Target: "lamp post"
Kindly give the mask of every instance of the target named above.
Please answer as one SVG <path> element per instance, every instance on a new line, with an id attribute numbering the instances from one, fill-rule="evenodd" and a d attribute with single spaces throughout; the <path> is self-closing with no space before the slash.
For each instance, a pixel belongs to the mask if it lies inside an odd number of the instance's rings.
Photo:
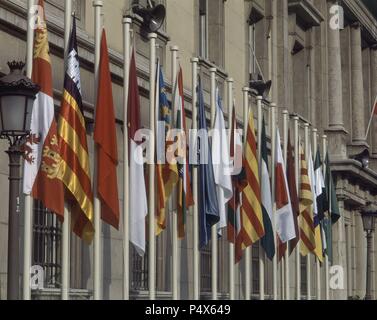
<path id="1" fill-rule="evenodd" d="M 377 208 L 370 203 L 368 203 L 366 207 L 362 209 L 361 213 L 362 215 L 363 226 L 366 233 L 367 243 L 367 263 L 366 286 L 366 293 L 365 300 L 372 300 L 372 273 L 371 275 L 372 269 L 372 252 L 373 234 L 375 230 L 375 222 L 377 215 Z"/>
<path id="2" fill-rule="evenodd" d="M 8 245 L 7 296 L 8 300 L 15 300 L 19 299 L 19 226 L 20 202 L 20 183 L 21 177 L 20 173 L 22 150 L 22 145 L 29 134 L 30 130 L 31 116 L 33 103 L 40 88 L 22 73 L 25 63 L 13 61 L 8 63 L 10 73 L 0 79 L 0 138 L 9 140 L 9 148 L 6 152 L 9 157 L 9 212 L 8 235 Z"/>

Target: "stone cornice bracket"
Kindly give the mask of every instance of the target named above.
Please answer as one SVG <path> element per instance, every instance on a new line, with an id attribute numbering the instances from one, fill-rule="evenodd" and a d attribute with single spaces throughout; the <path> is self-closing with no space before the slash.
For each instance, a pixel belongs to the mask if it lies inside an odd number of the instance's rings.
<path id="1" fill-rule="evenodd" d="M 320 26 L 323 21 L 325 20 L 321 12 L 317 9 L 313 3 L 307 0 L 288 0 L 288 9 L 290 14 L 292 13 L 296 15 L 297 22 L 304 27 L 305 30 L 309 29 L 312 27 Z"/>

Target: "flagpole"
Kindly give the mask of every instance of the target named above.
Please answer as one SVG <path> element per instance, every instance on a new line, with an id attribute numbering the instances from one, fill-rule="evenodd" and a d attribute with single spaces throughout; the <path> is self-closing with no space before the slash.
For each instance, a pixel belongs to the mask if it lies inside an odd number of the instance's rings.
<path id="1" fill-rule="evenodd" d="M 307 300 L 311 300 L 311 253 L 308 253 L 307 258 Z M 310 131 L 309 124 L 307 123 L 304 124 L 305 132 L 305 154 L 307 163 L 308 163 L 309 151 L 310 146 L 309 141 L 309 129 Z"/>
<path id="2" fill-rule="evenodd" d="M 326 300 L 330 300 L 330 296 L 329 277 L 329 262 L 328 251 L 327 249 L 327 253 L 325 256 L 325 294 Z M 324 135 L 322 137 L 322 144 L 324 158 L 326 156 L 327 152 L 327 137 L 328 136 Z M 323 172 L 324 178 L 326 175 L 326 164 L 324 161 L 323 166 Z M 330 226 L 331 229 L 331 220 L 329 220 Z M 327 246 L 328 247 L 329 247 L 328 243 Z"/>
<path id="3" fill-rule="evenodd" d="M 102 251 L 101 244 L 102 225 L 101 222 L 101 204 L 98 195 L 97 185 L 98 177 L 97 178 L 98 167 L 96 151 L 95 152 L 94 163 L 94 179 L 93 183 L 94 203 L 94 228 L 95 232 L 94 237 L 94 300 L 102 300 L 102 285 L 101 276 L 102 272 L 101 263 L 101 249 Z M 99 69 L 100 59 L 101 25 L 101 10 L 104 3 L 100 0 L 94 0 L 93 3 L 95 19 L 95 50 L 94 69 L 95 85 L 94 96 L 97 97 L 98 88 L 99 84 Z M 97 150 L 96 144 L 93 150 Z"/>
<path id="4" fill-rule="evenodd" d="M 234 244 L 230 242 L 229 245 L 229 294 L 230 300 L 234 300 L 235 298 L 235 271 L 234 267 L 235 263 L 235 248 Z M 232 122 L 233 106 L 234 108 L 233 101 L 233 87 L 234 79 L 230 78 L 227 79 L 228 97 L 227 95 L 228 101 L 228 126 L 229 130 L 232 130 Z M 229 138 L 229 144 L 230 146 L 231 139 L 231 135 L 232 133 L 230 131 Z"/>
<path id="5" fill-rule="evenodd" d="M 148 220 L 149 224 L 149 254 L 148 258 L 149 266 L 149 300 L 156 300 L 156 260 L 155 217 L 155 167 L 154 163 L 155 147 L 155 96 L 156 90 L 155 86 L 156 82 L 156 45 L 157 33 L 149 33 L 148 37 L 150 41 L 150 89 L 149 95 L 150 103 L 150 130 L 152 134 L 150 141 L 150 153 L 153 158 L 148 160 L 150 161 L 149 168 L 149 218 Z"/>
<path id="6" fill-rule="evenodd" d="M 295 157 L 295 174 L 297 190 L 297 193 L 299 193 L 300 164 L 300 160 L 299 153 L 300 155 L 299 146 L 299 117 L 295 115 L 294 119 L 294 123 L 295 139 L 294 143 Z M 297 300 L 301 300 L 301 264 L 300 245 L 301 241 L 300 240 L 300 234 L 299 234 L 295 236 L 297 236 L 299 240 L 296 247 L 296 282 Z M 298 228 L 299 233 L 300 232 L 300 228 Z M 298 217 L 298 219 L 301 219 L 301 217 Z M 298 222 L 299 225 L 299 220 Z"/>
<path id="7" fill-rule="evenodd" d="M 258 116 L 257 125 L 258 125 L 257 130 L 258 135 L 257 140 L 258 138 L 257 146 L 258 144 L 258 157 L 259 175 L 259 179 L 261 183 L 262 165 L 261 157 L 262 137 L 263 115 L 263 111 L 262 106 L 263 96 L 257 96 L 257 118 Z M 261 244 L 259 244 L 259 284 L 260 300 L 265 300 L 265 254 Z"/>
<path id="8" fill-rule="evenodd" d="M 212 284 L 212 300 L 217 300 L 218 298 L 217 286 L 218 266 L 218 242 L 217 225 L 213 225 L 211 232 L 212 236 L 211 235 L 212 243 L 212 272 L 211 276 Z M 210 68 L 211 82 L 211 129 L 214 128 L 216 112 L 216 76 L 217 68 Z"/>
<path id="9" fill-rule="evenodd" d="M 129 149 L 128 140 L 128 122 L 127 118 L 128 110 L 128 92 L 129 88 L 130 58 L 130 32 L 132 21 L 133 20 L 129 17 L 124 16 L 122 22 L 123 26 L 124 48 L 123 46 L 124 59 L 123 88 L 124 92 L 123 97 L 123 114 L 124 112 L 123 125 L 123 156 L 124 160 L 123 165 L 123 183 L 124 187 L 123 204 L 123 256 L 124 260 L 123 271 L 123 300 L 129 300 L 130 288 L 130 281 L 129 262 L 130 258 L 129 229 L 130 222 L 129 209 L 129 162 L 128 153 Z"/>
<path id="10" fill-rule="evenodd" d="M 172 222 L 173 220 L 172 226 L 173 230 L 172 231 L 172 257 L 173 263 L 172 278 L 173 300 L 179 300 L 178 284 L 179 286 L 178 280 L 179 281 L 178 277 L 179 267 L 179 257 L 178 234 L 178 220 L 177 213 L 172 214 Z M 172 59 L 172 91 L 174 94 L 174 88 L 178 85 L 177 76 L 177 57 L 179 49 L 178 46 L 171 46 L 170 50 Z M 176 119 L 175 109 L 173 107 L 173 119 Z M 174 101 L 174 97 L 171 99 Z"/>
<path id="11" fill-rule="evenodd" d="M 31 265 L 32 261 L 31 257 L 32 247 L 32 228 L 33 206 L 33 201 L 31 195 L 25 195 L 24 231 L 24 249 L 23 282 L 23 300 L 31 300 L 30 273 Z M 32 20 L 33 15 L 32 10 L 34 4 L 34 0 L 28 0 L 27 38 L 27 47 L 26 70 L 26 75 L 28 78 L 32 78 L 33 56 L 33 50 L 34 30 L 30 24 Z"/>
<path id="12" fill-rule="evenodd" d="M 251 256 L 250 252 L 250 248 L 247 248 L 245 252 L 245 300 L 250 300 L 251 296 L 251 265 L 250 260 Z M 249 93 L 250 89 L 248 87 L 244 87 L 242 91 L 243 91 L 243 104 L 244 112 L 243 110 L 244 122 L 244 146 L 246 146 L 247 142 L 248 119 L 249 115 Z"/>
<path id="13" fill-rule="evenodd" d="M 64 220 L 62 234 L 62 296 L 62 300 L 69 300 L 70 274 L 70 229 L 71 219 L 69 207 L 69 204 L 65 202 L 64 207 Z M 65 67 L 68 60 L 69 41 L 72 22 L 72 0 L 65 0 L 65 18 L 64 41 L 64 61 Z"/>
<path id="14" fill-rule="evenodd" d="M 374 104 L 372 108 L 372 111 L 370 119 L 368 125 L 366 133 L 365 140 L 367 140 L 371 126 L 374 114 L 376 109 L 377 103 L 377 95 L 374 101 Z"/>
<path id="15" fill-rule="evenodd" d="M 317 256 L 316 261 L 316 272 L 317 278 L 316 276 L 317 286 L 317 300 L 320 300 L 321 298 L 321 274 L 320 262 Z M 314 157 L 316 156 L 318 149 L 318 144 L 317 146 L 318 140 L 318 130 L 315 128 L 314 127 L 312 131 L 313 135 L 313 151 Z"/>
<path id="16" fill-rule="evenodd" d="M 277 221 L 276 220 L 276 211 L 275 194 L 275 190 L 276 178 L 275 174 L 276 142 L 276 111 L 277 107 L 275 103 L 270 103 L 270 115 L 271 123 L 270 121 L 271 135 L 271 173 L 272 195 L 273 213 L 272 218 L 274 238 L 274 245 L 276 249 L 277 249 L 276 226 Z M 277 256 L 277 250 L 273 258 L 273 298 L 275 301 L 278 300 L 278 277 Z"/>
<path id="17" fill-rule="evenodd" d="M 285 288 L 285 300 L 290 300 L 290 276 L 289 271 L 290 273 L 289 258 L 289 242 L 286 243 L 286 248 L 284 260 L 284 266 Z M 285 164 L 285 168 L 287 168 L 287 159 L 288 141 L 289 119 L 289 114 L 287 110 L 284 110 L 283 113 L 283 148 Z"/>
<path id="18" fill-rule="evenodd" d="M 194 296 L 194 300 L 200 300 L 200 281 L 199 277 L 200 273 L 199 265 L 200 261 L 199 244 L 199 226 L 198 195 L 198 170 L 197 166 L 192 166 L 193 174 L 193 192 L 194 204 L 192 208 L 193 212 L 193 265 Z M 191 58 L 192 68 L 192 126 L 193 130 L 198 130 L 198 120 L 197 97 L 198 73 L 198 66 L 199 58 Z"/>

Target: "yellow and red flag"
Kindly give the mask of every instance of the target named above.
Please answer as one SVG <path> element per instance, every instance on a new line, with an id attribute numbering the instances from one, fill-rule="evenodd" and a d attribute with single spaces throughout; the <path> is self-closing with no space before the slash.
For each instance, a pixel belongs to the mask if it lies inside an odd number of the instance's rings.
<path id="1" fill-rule="evenodd" d="M 309 177 L 308 165 L 306 159 L 306 155 L 301 145 L 300 147 L 301 166 L 300 203 L 300 236 L 301 240 L 300 251 L 303 256 L 307 256 L 309 253 L 314 251 L 316 246 L 315 241 L 314 216 L 313 218 L 313 197 L 314 199 L 312 188 Z"/>
<path id="2" fill-rule="evenodd" d="M 71 206 L 73 231 L 80 237 L 88 243 L 92 241 L 94 234 L 94 230 L 93 223 L 94 219 L 93 204 L 93 196 L 90 175 L 89 156 L 87 143 L 86 126 L 83 110 L 81 88 L 79 57 L 78 56 L 76 33 L 76 22 L 74 18 L 69 42 L 67 67 L 65 77 L 62 101 L 59 118 L 59 124 L 58 128 L 60 153 L 61 161 L 59 166 L 58 177 L 62 180 L 66 187 L 66 196 Z"/>
<path id="3" fill-rule="evenodd" d="M 172 124 L 172 108 L 167 98 L 166 93 L 164 77 L 160 63 L 158 63 L 157 72 L 157 92 L 156 99 L 157 139 L 156 137 L 157 145 L 157 184 L 158 202 L 156 222 L 157 223 L 156 234 L 158 237 L 166 228 L 166 209 L 167 202 L 172 193 L 174 187 L 177 183 L 179 178 L 177 165 L 169 156 L 170 147 L 173 143 L 169 137 Z"/>
<path id="4" fill-rule="evenodd" d="M 261 194 L 257 156 L 257 147 L 253 112 L 251 110 L 247 130 L 247 140 L 244 161 L 244 168 L 246 176 L 246 186 L 242 192 L 241 223 L 241 237 L 236 239 L 236 252 L 240 253 L 236 257 L 236 262 L 240 261 L 242 257 L 242 251 L 251 246 L 259 240 L 265 235 L 265 230 L 263 221 L 263 217 L 261 201 Z"/>

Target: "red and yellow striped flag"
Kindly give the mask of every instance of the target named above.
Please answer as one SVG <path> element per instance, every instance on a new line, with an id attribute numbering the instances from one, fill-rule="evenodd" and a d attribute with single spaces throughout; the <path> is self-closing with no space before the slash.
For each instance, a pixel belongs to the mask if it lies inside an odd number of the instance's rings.
<path id="1" fill-rule="evenodd" d="M 236 244 L 236 251 L 241 253 L 236 256 L 236 262 L 240 261 L 241 257 L 242 251 L 251 246 L 259 240 L 265 235 L 261 202 L 261 195 L 258 164 L 257 157 L 257 146 L 255 134 L 254 118 L 252 110 L 250 113 L 247 134 L 247 140 L 244 161 L 244 167 L 247 186 L 243 189 L 242 196 L 241 219 L 241 236 Z"/>
<path id="2" fill-rule="evenodd" d="M 93 205 L 93 195 L 91 185 L 89 160 L 89 156 L 87 143 L 86 128 L 83 110 L 81 90 L 80 71 L 76 34 L 76 23 L 74 18 L 69 45 L 67 67 L 65 78 L 62 102 L 60 111 L 58 131 L 61 162 L 60 163 L 58 176 L 66 186 L 68 199 L 71 205 L 73 231 L 81 238 L 89 244 L 92 240 L 94 235 L 93 218 L 94 220 Z"/>
<path id="3" fill-rule="evenodd" d="M 157 236 L 161 234 L 166 228 L 166 215 L 167 207 L 166 209 L 167 202 L 172 193 L 174 187 L 177 183 L 179 178 L 178 171 L 178 166 L 171 159 L 167 159 L 167 155 L 173 142 L 169 141 L 168 136 L 170 133 L 172 122 L 172 113 L 171 106 L 166 95 L 165 83 L 162 69 L 160 63 L 158 63 L 157 72 L 157 97 L 156 102 L 157 134 L 157 147 L 158 151 L 157 168 L 157 184 L 158 202 L 156 224 L 157 222 L 156 233 Z M 160 123 L 164 123 L 163 124 L 160 129 Z M 160 160 L 160 154 L 162 155 Z"/>
<path id="4" fill-rule="evenodd" d="M 174 97 L 175 97 L 175 112 L 177 116 L 176 122 L 177 120 L 176 128 L 181 131 L 178 143 L 179 150 L 178 151 L 178 156 L 184 161 L 178 165 L 179 178 L 178 183 L 178 233 L 179 239 L 183 239 L 185 237 L 186 229 L 186 216 L 188 208 L 194 205 L 194 201 L 191 186 L 191 179 L 189 171 L 188 157 L 188 151 L 185 136 L 187 132 L 186 123 L 186 117 L 184 99 L 183 74 L 182 68 L 180 68 L 177 78 Z"/>
<path id="5" fill-rule="evenodd" d="M 301 240 L 300 251 L 303 256 L 307 256 L 311 252 L 315 251 L 315 233 L 314 229 L 313 206 L 313 195 L 309 177 L 307 161 L 306 160 L 306 155 L 301 145 L 300 147 L 301 169 L 300 199 L 300 234 Z"/>

